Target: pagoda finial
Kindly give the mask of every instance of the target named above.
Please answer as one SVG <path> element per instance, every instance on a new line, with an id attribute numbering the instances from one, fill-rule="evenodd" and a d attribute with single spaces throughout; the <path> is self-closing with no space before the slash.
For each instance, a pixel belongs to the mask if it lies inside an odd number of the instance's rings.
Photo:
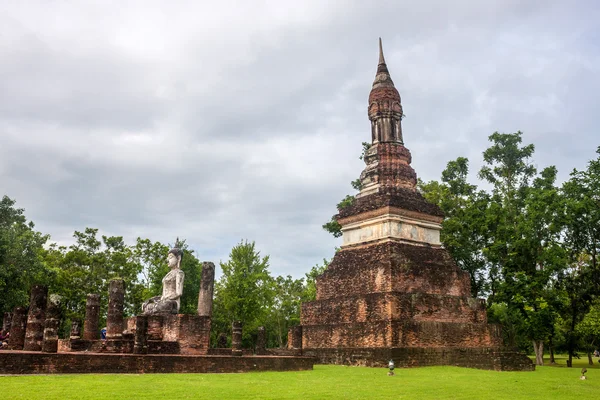
<path id="1" fill-rule="evenodd" d="M 383 53 L 382 44 L 382 40 L 380 36 L 379 38 L 379 64 L 385 64 L 385 59 Z"/>
<path id="2" fill-rule="evenodd" d="M 381 86 L 393 87 L 394 85 L 389 73 L 385 60 L 383 53 L 382 42 L 381 36 L 379 39 L 379 59 L 376 77 L 373 86 L 374 89 Z"/>
<path id="3" fill-rule="evenodd" d="M 401 125 L 402 114 L 401 98 L 392 80 L 384 58 L 381 38 L 379 38 L 379 60 L 376 74 L 369 97 L 368 115 L 372 123 L 372 144 L 378 143 L 391 142 L 403 144 L 402 130 Z"/>

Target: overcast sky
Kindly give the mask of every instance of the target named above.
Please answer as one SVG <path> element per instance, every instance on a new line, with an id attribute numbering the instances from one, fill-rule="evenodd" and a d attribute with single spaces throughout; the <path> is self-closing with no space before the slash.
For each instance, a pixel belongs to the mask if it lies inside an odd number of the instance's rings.
<path id="1" fill-rule="evenodd" d="M 403 126 L 405 144 L 413 153 L 413 167 L 423 180 L 438 179 L 447 162 L 461 156 L 469 157 L 474 178 L 490 133 L 523 131 L 525 142 L 536 144 L 535 163 L 539 168 L 556 164 L 562 181 L 573 168 L 584 168 L 600 143 L 598 125 L 600 82 L 600 4 L 596 1 L 503 1 L 363 1 L 146 1 L 5 1 L 0 2 L 0 194 L 14 198 L 40 230 L 62 244 L 71 244 L 73 231 L 91 227 L 133 243 L 138 236 L 173 244 L 176 235 L 186 239 L 202 260 L 225 261 L 231 248 L 242 239 L 254 240 L 262 255 L 271 255 L 271 273 L 300 277 L 323 258 L 330 258 L 341 242 L 320 228 L 336 211 L 335 204 L 353 190 L 350 185 L 365 166 L 359 158 L 362 142 L 371 139 L 366 103 L 378 64 L 377 37 L 382 36 L 387 65 L 401 96 L 406 117 Z"/>

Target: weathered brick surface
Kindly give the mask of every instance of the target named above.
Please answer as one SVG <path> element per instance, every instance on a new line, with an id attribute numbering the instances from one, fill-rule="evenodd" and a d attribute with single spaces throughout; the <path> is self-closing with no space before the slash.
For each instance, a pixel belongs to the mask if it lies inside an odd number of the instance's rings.
<path id="1" fill-rule="evenodd" d="M 62 373 L 226 373 L 260 371 L 288 371 L 309 370 L 313 368 L 314 359 L 310 357 L 285 357 L 263 356 L 238 357 L 224 356 L 147 355 L 123 354 L 69 353 L 43 353 L 16 351 L 1 351 L 0 356 L 0 374 L 39 374 Z"/>
<path id="2" fill-rule="evenodd" d="M 94 340 L 99 339 L 99 323 L 100 301 L 100 296 L 97 294 L 88 294 L 86 300 L 86 311 L 84 328 L 83 339 L 88 340 Z"/>
<path id="3" fill-rule="evenodd" d="M 303 328 L 300 324 L 289 328 L 288 333 L 288 349 L 302 349 L 303 343 L 302 345 L 303 337 Z"/>
<path id="4" fill-rule="evenodd" d="M 361 347 L 375 348 L 380 347 L 460 347 L 468 348 L 477 347 L 499 347 L 502 343 L 498 325 L 479 323 L 465 323 L 418 321 L 405 320 L 407 321 L 375 321 L 356 323 L 317 325 L 303 326 L 303 334 L 302 349 L 310 348 Z"/>
<path id="5" fill-rule="evenodd" d="M 465 297 L 449 296 L 433 294 L 388 292 L 386 293 L 375 293 L 364 295 L 354 295 L 315 301 L 302 304 L 301 318 L 304 325 L 317 325 L 329 323 L 342 323 L 361 322 L 381 320 L 401 320 L 412 319 L 416 321 L 463 322 L 485 322 L 487 318 L 484 301 Z"/>
<path id="6" fill-rule="evenodd" d="M 122 338 L 122 333 L 124 329 L 124 318 L 123 314 L 124 308 L 124 296 L 125 292 L 124 281 L 121 279 L 111 279 L 109 286 L 109 299 L 107 317 L 107 329 L 106 338 L 118 340 Z"/>
<path id="7" fill-rule="evenodd" d="M 198 299 L 198 315 L 202 316 L 211 317 L 212 315 L 214 286 L 215 266 L 213 262 L 203 262 L 201 282 Z"/>
<path id="8" fill-rule="evenodd" d="M 242 321 L 234 321 L 232 324 L 232 356 L 242 356 Z"/>
<path id="9" fill-rule="evenodd" d="M 266 331 L 264 326 L 260 326 L 257 330 L 257 337 L 255 349 L 255 354 L 258 355 L 264 355 L 268 354 L 266 350 Z M 300 339 L 301 341 L 301 336 Z"/>
<path id="10" fill-rule="evenodd" d="M 316 357 L 318 363 L 386 367 L 389 360 L 393 359 L 397 368 L 410 367 L 420 367 L 442 365 L 447 365 L 482 369 L 502 371 L 535 371 L 535 366 L 528 357 L 520 353 L 504 349 L 494 348 L 417 348 L 405 347 L 403 348 L 346 348 L 324 349 L 303 349 L 303 355 Z"/>
<path id="11" fill-rule="evenodd" d="M 147 338 L 148 318 L 147 316 L 137 316 L 135 321 L 134 346 L 134 354 L 148 354 L 148 342 Z"/>
<path id="12" fill-rule="evenodd" d="M 34 285 L 31 290 L 29 310 L 27 317 L 27 322 L 25 334 L 25 339 L 23 349 L 30 351 L 41 351 L 42 347 L 44 331 L 44 326 L 48 294 L 48 287 L 41 285 Z"/>
<path id="13" fill-rule="evenodd" d="M 412 245 L 394 242 L 386 242 L 358 248 L 348 248 L 338 252 L 326 270 L 317 280 L 317 299 L 321 300 L 349 295 L 388 292 L 421 293 L 460 296 L 470 296 L 470 284 L 468 274 L 458 268 L 445 249 L 433 247 Z"/>
<path id="14" fill-rule="evenodd" d="M 394 207 L 398 207 L 407 210 L 437 216 L 443 216 L 443 212 L 437 206 L 427 202 L 419 192 L 414 189 L 399 187 L 397 188 L 383 188 L 377 193 L 356 199 L 352 205 L 339 210 L 338 218 L 344 218 L 366 212 L 389 206 Z"/>
<path id="15" fill-rule="evenodd" d="M 25 336 L 27 319 L 27 314 L 28 310 L 24 307 L 16 307 L 13 311 L 10 334 L 10 338 L 8 348 L 12 350 L 22 350 L 24 345 Z"/>
<path id="16" fill-rule="evenodd" d="M 143 318 L 147 321 L 141 325 L 146 327 L 146 334 L 148 350 L 148 354 L 179 354 L 198 355 L 207 354 L 210 342 L 211 317 L 205 316 L 177 314 L 170 314 L 166 315 L 155 315 L 140 317 L 131 317 L 125 320 L 125 324 L 127 331 L 131 333 L 134 337 L 138 337 L 137 328 L 137 319 Z M 141 336 L 137 340 L 142 341 Z"/>
<path id="17" fill-rule="evenodd" d="M 51 318 L 45 319 L 43 338 L 42 351 L 48 353 L 56 353 L 58 349 L 58 331 L 60 323 L 60 319 Z"/>

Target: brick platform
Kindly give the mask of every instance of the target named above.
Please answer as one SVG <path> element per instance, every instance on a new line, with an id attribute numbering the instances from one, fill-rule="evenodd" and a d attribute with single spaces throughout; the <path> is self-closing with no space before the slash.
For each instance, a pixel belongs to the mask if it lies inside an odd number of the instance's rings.
<path id="1" fill-rule="evenodd" d="M 316 363 L 366 366 L 375 367 L 387 367 L 389 359 L 393 359 L 397 368 L 436 366 L 444 365 L 502 371 L 535 371 L 535 366 L 528 357 L 518 352 L 489 348 L 338 348 L 334 349 L 303 350 L 304 355 L 317 357 Z"/>
<path id="2" fill-rule="evenodd" d="M 44 374 L 95 373 L 235 373 L 257 371 L 289 371 L 312 370 L 315 359 L 311 357 L 257 356 L 242 357 L 222 356 L 164 355 L 111 354 L 99 353 L 56 353 L 52 354 L 36 352 L 16 351 L 0 351 L 0 374 Z"/>

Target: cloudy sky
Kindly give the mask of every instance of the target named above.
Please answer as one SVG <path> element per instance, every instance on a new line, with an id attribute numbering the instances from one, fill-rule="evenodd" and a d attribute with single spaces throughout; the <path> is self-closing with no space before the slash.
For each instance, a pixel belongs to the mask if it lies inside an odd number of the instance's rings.
<path id="1" fill-rule="evenodd" d="M 536 144 L 535 164 L 540 168 L 555 164 L 564 180 L 572 168 L 583 168 L 600 143 L 597 118 L 600 107 L 600 6 L 597 1 L 508 0 L 486 1 L 361 1 L 159 1 L 5 1 L 0 2 L 0 193 L 15 199 L 38 229 L 62 244 L 71 244 L 73 231 L 96 226 L 103 234 L 123 236 L 129 243 L 139 236 L 172 243 L 176 235 L 186 239 L 202 260 L 225 261 L 231 248 L 242 239 L 254 240 L 262 254 L 271 256 L 271 272 L 299 277 L 324 258 L 330 258 L 339 242 L 320 228 L 335 211 L 335 203 L 353 191 L 349 183 L 361 173 L 361 142 L 371 139 L 366 100 L 377 68 L 377 37 L 382 36 L 388 68 L 401 95 L 406 118 L 403 122 L 405 144 L 412 152 L 415 171 L 424 180 L 438 179 L 447 162 L 461 155 L 470 158 L 473 174 L 479 169 L 489 133 L 523 131 L 526 142 Z"/>

